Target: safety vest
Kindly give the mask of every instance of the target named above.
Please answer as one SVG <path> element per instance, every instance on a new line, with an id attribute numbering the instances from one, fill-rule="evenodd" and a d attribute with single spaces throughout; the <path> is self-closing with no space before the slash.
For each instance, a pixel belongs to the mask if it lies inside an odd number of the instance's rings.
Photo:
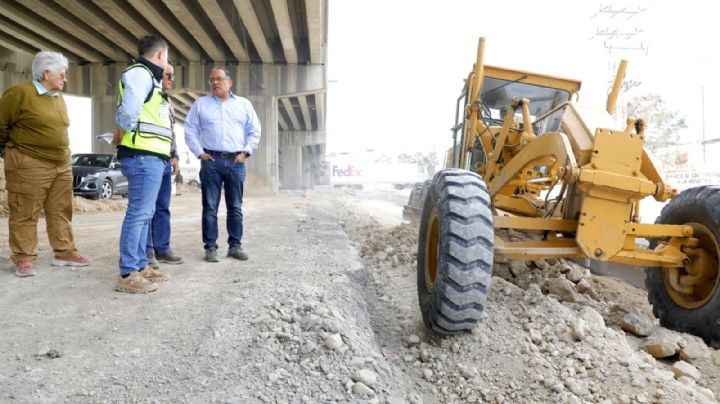
<path id="1" fill-rule="evenodd" d="M 128 148 L 146 151 L 170 157 L 171 153 L 172 137 L 172 133 L 169 106 L 167 95 L 161 89 L 154 79 L 153 75 L 149 68 L 142 64 L 138 63 L 128 67 L 125 71 L 138 67 L 146 69 L 153 79 L 153 88 L 146 98 L 142 107 L 136 126 L 130 131 L 125 133 L 120 144 L 121 145 Z M 124 95 L 124 86 L 121 79 L 119 85 L 119 94 L 117 106 L 121 105 Z"/>

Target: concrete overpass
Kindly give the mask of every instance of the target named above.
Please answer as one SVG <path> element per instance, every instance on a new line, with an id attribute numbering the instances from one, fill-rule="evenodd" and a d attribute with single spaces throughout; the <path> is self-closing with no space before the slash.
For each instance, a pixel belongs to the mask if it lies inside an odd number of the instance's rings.
<path id="1" fill-rule="evenodd" d="M 209 93 L 207 78 L 211 67 L 218 65 L 228 66 L 234 79 L 234 92 L 251 100 L 262 122 L 263 134 L 259 148 L 248 163 L 248 190 L 276 192 L 280 189 L 311 188 L 319 179 L 319 167 L 325 152 L 326 73 L 328 0 L 1 0 L 0 5 L 0 92 L 16 83 L 31 79 L 31 61 L 37 50 L 61 51 L 71 62 L 66 93 L 92 97 L 92 133 L 98 134 L 113 128 L 117 85 L 120 74 L 136 55 L 137 40 L 145 34 L 158 34 L 168 41 L 176 73 L 176 88 L 171 94 L 182 122 L 196 97 Z M 95 142 L 92 149 L 98 152 L 111 152 L 111 146 Z"/>

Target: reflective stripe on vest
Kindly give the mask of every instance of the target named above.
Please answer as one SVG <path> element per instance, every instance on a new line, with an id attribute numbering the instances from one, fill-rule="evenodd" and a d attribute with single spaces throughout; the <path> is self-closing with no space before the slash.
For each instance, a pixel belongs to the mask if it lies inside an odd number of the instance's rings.
<path id="1" fill-rule="evenodd" d="M 172 129 L 164 127 L 153 124 L 152 123 L 140 122 L 137 127 L 138 131 L 141 133 L 153 134 L 161 137 L 170 139 L 172 142 Z"/>
<path id="2" fill-rule="evenodd" d="M 120 144 L 125 147 L 138 150 L 143 150 L 170 157 L 171 153 L 172 135 L 169 106 L 167 96 L 161 90 L 155 81 L 149 68 L 142 64 L 134 64 L 124 71 L 134 68 L 141 67 L 147 70 L 150 75 L 153 82 L 153 88 L 151 92 L 142 107 L 137 124 L 133 130 L 125 133 Z M 124 96 L 124 86 L 121 79 L 119 85 L 119 90 L 118 105 L 120 105 Z"/>

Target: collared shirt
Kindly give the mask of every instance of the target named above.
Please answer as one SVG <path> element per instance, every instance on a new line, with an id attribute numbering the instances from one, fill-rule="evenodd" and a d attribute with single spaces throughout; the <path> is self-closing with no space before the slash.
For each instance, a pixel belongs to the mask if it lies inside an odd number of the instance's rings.
<path id="1" fill-rule="evenodd" d="M 44 88 L 39 81 L 35 80 L 32 80 L 33 84 L 34 84 L 39 96 L 46 95 L 55 97 L 59 96 L 59 92 L 52 92 Z"/>
<path id="2" fill-rule="evenodd" d="M 202 154 L 204 149 L 227 152 L 237 152 L 244 151 L 251 154 L 257 148 L 261 134 L 261 124 L 249 100 L 232 94 L 223 102 L 214 95 L 203 96 L 196 100 L 189 111 L 184 127 L 186 144 L 195 156 Z"/>
<path id="3" fill-rule="evenodd" d="M 116 111 L 116 123 L 127 132 L 132 131 L 137 124 L 144 102 L 154 85 L 154 78 L 152 78 L 147 70 L 141 67 L 135 67 L 124 72 L 121 77 L 124 88 L 124 94 L 122 102 L 118 107 Z"/>

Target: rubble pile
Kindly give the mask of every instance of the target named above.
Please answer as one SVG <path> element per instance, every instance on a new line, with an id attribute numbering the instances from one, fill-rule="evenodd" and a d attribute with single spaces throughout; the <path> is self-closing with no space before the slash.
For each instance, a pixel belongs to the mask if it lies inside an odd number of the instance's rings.
<path id="1" fill-rule="evenodd" d="M 366 236 L 359 249 L 360 256 L 377 266 L 388 265 L 394 268 L 401 266 L 415 265 L 417 253 L 417 243 L 412 243 L 412 241 L 417 239 L 417 235 L 418 231 L 417 226 L 408 225 L 395 227 L 386 232 L 377 232 L 378 227 L 376 223 L 361 226 L 356 233 Z"/>
<path id="2" fill-rule="evenodd" d="M 430 335 L 421 324 L 401 323 L 404 343 L 398 354 L 403 364 L 429 384 L 429 388 L 440 402 L 563 402 L 632 403 L 716 402 L 715 392 L 719 392 L 720 355 L 697 337 L 664 329 L 654 317 L 645 292 L 615 278 L 595 276 L 587 269 L 573 261 L 562 259 L 547 259 L 524 261 L 498 259 L 495 263 L 492 289 L 482 320 L 471 333 L 448 338 Z M 418 311 L 417 297 L 408 292 L 416 270 L 417 226 L 405 225 L 385 230 L 371 224 L 348 228 L 380 296 L 392 296 L 389 300 L 400 308 Z M 511 238 L 534 237 L 514 232 L 506 235 Z"/>
<path id="3" fill-rule="evenodd" d="M 351 321 L 352 313 L 343 313 L 343 309 L 334 305 L 323 292 L 312 295 L 298 293 L 292 301 L 274 302 L 250 321 L 250 334 L 255 336 L 249 344 L 263 346 L 266 353 L 261 366 L 257 364 L 259 383 L 266 386 L 265 393 L 255 396 L 260 402 L 281 402 L 291 394 L 304 402 L 343 402 L 354 399 L 364 398 L 376 403 L 398 400 L 404 395 L 397 388 L 397 375 L 393 368 L 358 329 L 358 325 Z"/>
<path id="4" fill-rule="evenodd" d="M 102 199 L 96 200 L 92 200 L 82 197 L 75 196 L 73 203 L 73 211 L 77 213 L 99 212 L 120 211 L 125 210 L 127 206 L 127 199 L 114 199 L 106 200 Z"/>

